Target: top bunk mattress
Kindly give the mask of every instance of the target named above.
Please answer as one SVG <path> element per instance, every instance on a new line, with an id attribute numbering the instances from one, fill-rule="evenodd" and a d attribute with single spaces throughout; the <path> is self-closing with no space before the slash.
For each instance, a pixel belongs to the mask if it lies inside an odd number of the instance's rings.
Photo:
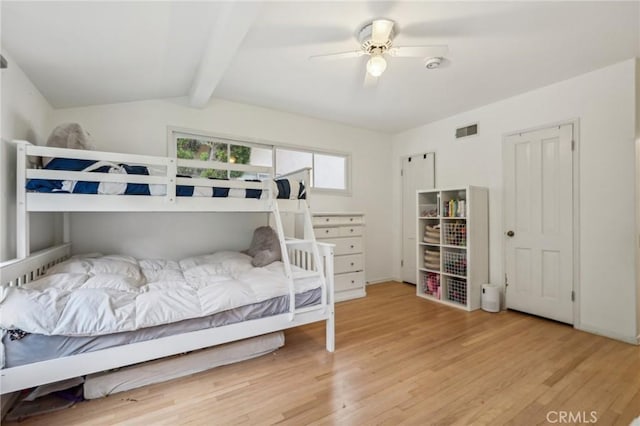
<path id="1" fill-rule="evenodd" d="M 28 179 L 25 189 L 30 192 L 49 193 L 118 195 L 165 196 L 167 191 L 164 184 L 81 181 L 50 179 Z M 165 172 L 156 168 L 139 165 L 117 164 L 104 161 L 62 158 L 54 158 L 43 169 L 50 170 L 86 172 L 152 176 L 166 176 Z M 222 185 L 204 186 L 176 185 L 176 197 L 197 197 L 236 198 L 261 199 L 265 197 L 265 190 L 252 188 L 230 188 L 223 183 L 229 179 L 208 178 L 215 182 L 219 181 Z M 306 190 L 304 183 L 291 179 L 274 179 L 272 188 L 276 199 L 306 199 Z M 260 180 L 250 179 L 243 182 L 261 182 Z M 191 176 L 177 175 L 181 178 L 191 178 Z"/>
<path id="2" fill-rule="evenodd" d="M 0 328 L 6 331 L 47 335 L 78 336 L 96 336 L 131 331 L 206 316 L 290 294 L 282 262 L 274 262 L 265 267 L 252 267 L 250 256 L 236 252 L 218 252 L 213 254 L 187 258 L 179 262 L 155 259 L 137 260 L 131 257 L 114 255 L 109 256 L 91 255 L 74 257 L 49 269 L 44 277 L 19 287 L 4 287 L 0 296 Z M 295 293 L 299 294 L 320 287 L 322 282 L 317 276 L 295 280 Z M 292 265 L 294 271 L 301 270 Z"/>

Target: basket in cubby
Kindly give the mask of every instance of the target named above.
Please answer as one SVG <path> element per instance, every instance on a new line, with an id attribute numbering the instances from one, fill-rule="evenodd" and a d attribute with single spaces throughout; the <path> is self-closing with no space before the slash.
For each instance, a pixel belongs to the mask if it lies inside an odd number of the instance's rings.
<path id="1" fill-rule="evenodd" d="M 467 285 L 466 280 L 452 277 L 444 277 L 446 285 L 446 300 L 463 305 L 466 305 L 467 301 Z"/>
<path id="2" fill-rule="evenodd" d="M 436 273 L 427 272 L 422 274 L 421 275 L 421 283 L 420 283 L 423 294 L 439 299 L 440 299 L 441 294 L 440 279 L 440 275 Z"/>
<path id="3" fill-rule="evenodd" d="M 454 250 L 445 250 L 442 255 L 443 261 L 443 272 L 451 274 L 461 276 L 466 276 L 467 272 L 467 258 L 466 251 L 453 249 Z"/>
<path id="4" fill-rule="evenodd" d="M 432 218 L 436 218 L 438 215 L 438 207 L 436 202 L 434 201 L 433 203 L 427 204 L 421 204 L 420 206 L 419 215 L 422 217 Z"/>
<path id="5" fill-rule="evenodd" d="M 440 252 L 439 248 L 433 247 L 428 247 L 430 248 L 425 248 L 424 253 L 424 268 L 434 270 L 440 270 Z"/>
<path id="6" fill-rule="evenodd" d="M 444 244 L 449 245 L 465 247 L 467 240 L 466 229 L 466 221 L 457 221 L 447 221 L 443 223 L 443 234 Z"/>
<path id="7" fill-rule="evenodd" d="M 436 224 L 437 225 L 431 225 L 427 224 L 424 228 L 425 228 L 424 233 L 424 239 L 423 237 L 424 242 L 432 244 L 440 244 L 440 225 Z"/>

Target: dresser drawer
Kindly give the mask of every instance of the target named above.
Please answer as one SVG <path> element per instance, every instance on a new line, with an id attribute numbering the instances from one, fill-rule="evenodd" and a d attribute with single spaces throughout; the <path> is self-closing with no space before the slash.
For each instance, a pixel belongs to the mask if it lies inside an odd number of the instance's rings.
<path id="1" fill-rule="evenodd" d="M 336 218 L 338 219 L 338 223 L 345 224 L 362 224 L 363 222 L 363 217 L 361 216 L 343 216 Z"/>
<path id="2" fill-rule="evenodd" d="M 339 232 L 338 235 L 343 237 L 356 236 L 362 236 L 363 234 L 363 226 L 342 226 L 338 228 L 337 228 Z"/>
<path id="3" fill-rule="evenodd" d="M 312 222 L 314 226 L 319 225 L 334 225 L 339 223 L 340 217 L 338 216 L 313 216 L 312 218 Z"/>
<path id="4" fill-rule="evenodd" d="M 318 228 L 314 228 L 314 232 L 317 239 L 331 238 L 340 236 L 340 228 L 334 227 L 322 227 Z"/>
<path id="5" fill-rule="evenodd" d="M 312 222 L 314 226 L 321 225 L 338 225 L 363 224 L 363 216 L 342 216 L 320 215 L 312 217 Z"/>
<path id="6" fill-rule="evenodd" d="M 334 258 L 334 270 L 335 274 L 358 271 L 362 271 L 364 268 L 364 256 L 361 254 L 354 255 L 338 256 Z"/>
<path id="7" fill-rule="evenodd" d="M 356 273 L 341 274 L 335 276 L 334 281 L 335 290 L 336 292 L 355 289 L 364 288 L 365 284 L 364 272 L 354 272 Z"/>
<path id="8" fill-rule="evenodd" d="M 337 256 L 341 255 L 361 253 L 363 252 L 362 238 L 358 237 L 352 238 L 343 238 L 327 239 L 322 241 L 325 242 L 335 244 L 334 254 Z"/>

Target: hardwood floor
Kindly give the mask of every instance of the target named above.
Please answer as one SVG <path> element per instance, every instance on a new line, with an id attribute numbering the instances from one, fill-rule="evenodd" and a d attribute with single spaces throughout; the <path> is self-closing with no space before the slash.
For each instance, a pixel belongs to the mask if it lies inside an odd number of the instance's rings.
<path id="1" fill-rule="evenodd" d="M 640 415 L 640 347 L 577 331 L 568 326 L 514 312 L 488 313 L 481 311 L 468 313 L 417 298 L 414 287 L 396 282 L 367 287 L 368 298 L 341 303 L 336 306 L 336 353 L 324 351 L 324 324 L 315 324 L 288 331 L 285 346 L 273 354 L 180 379 L 78 404 L 73 408 L 23 421 L 20 425 L 116 424 L 291 424 L 390 425 L 507 424 L 520 425 L 558 423 L 562 419 L 585 423 L 628 425 L 634 417 Z"/>

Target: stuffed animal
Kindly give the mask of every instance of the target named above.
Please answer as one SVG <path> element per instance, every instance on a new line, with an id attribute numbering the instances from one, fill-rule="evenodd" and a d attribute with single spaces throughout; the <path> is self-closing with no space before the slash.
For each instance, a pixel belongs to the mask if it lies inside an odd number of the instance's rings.
<path id="1" fill-rule="evenodd" d="M 272 228 L 268 226 L 263 226 L 255 229 L 249 250 L 242 252 L 252 257 L 253 257 L 251 264 L 256 267 L 262 267 L 268 265 L 273 262 L 281 259 L 281 251 L 278 236 Z"/>
<path id="2" fill-rule="evenodd" d="M 90 136 L 78 123 L 63 123 L 55 128 L 52 132 L 47 141 L 46 146 L 51 147 L 92 150 L 94 149 Z M 52 158 L 48 157 L 42 157 L 43 166 L 46 166 Z"/>

